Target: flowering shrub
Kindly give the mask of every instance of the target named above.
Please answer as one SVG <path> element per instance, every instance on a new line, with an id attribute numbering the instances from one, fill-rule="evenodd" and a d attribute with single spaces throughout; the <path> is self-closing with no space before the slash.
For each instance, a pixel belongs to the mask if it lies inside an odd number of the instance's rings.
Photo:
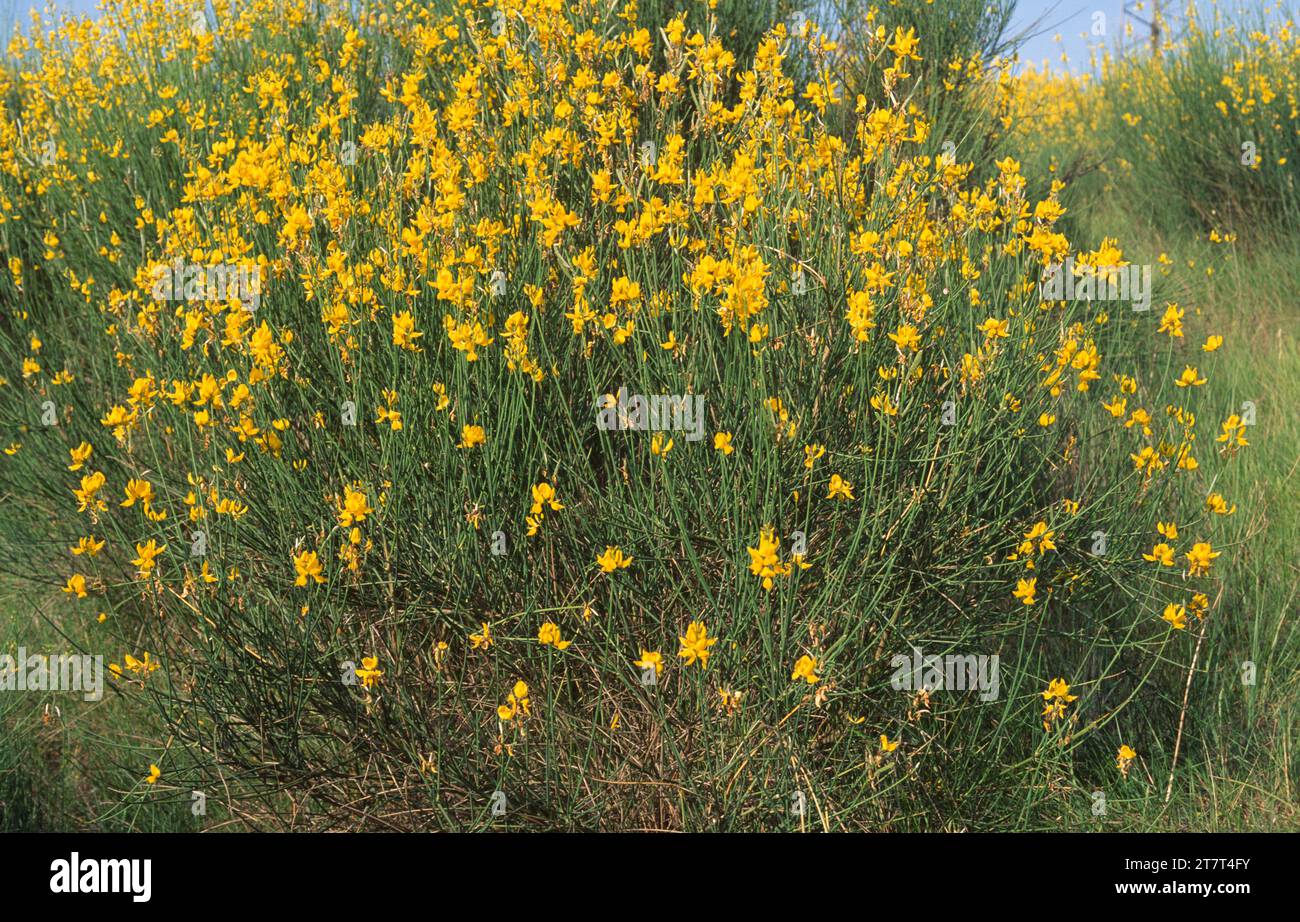
<path id="1" fill-rule="evenodd" d="M 1098 172 L 1089 181 L 1091 196 L 1127 195 L 1134 212 L 1159 215 L 1158 225 L 1167 229 L 1188 220 L 1217 236 L 1226 226 L 1257 243 L 1300 222 L 1300 194 L 1295 177 L 1300 150 L 1300 34 L 1282 9 L 1259 10 L 1253 22 L 1216 5 L 1187 4 L 1178 30 L 1161 16 L 1161 34 L 1167 38 L 1154 53 L 1118 56 L 1105 49 L 1094 56 L 1092 72 L 1064 76 L 1031 68 L 1007 85 L 1008 108 L 1024 117 L 1014 119 L 1015 131 L 1041 149 L 1075 148 L 1074 163 L 1064 165 L 1069 173 Z"/>
<path id="2" fill-rule="evenodd" d="M 139 765 L 151 788 L 222 790 L 232 816 L 332 827 L 917 828 L 938 808 L 955 824 L 987 826 L 1042 810 L 1115 772 L 1116 749 L 1171 728 L 1185 673 L 1162 666 L 1168 648 L 1189 648 L 1223 588 L 1218 473 L 1249 445 L 1249 410 L 1213 389 L 1221 342 L 1182 304 L 1046 298 L 1044 285 L 1065 261 L 1103 281 L 1128 268 L 1120 241 L 1075 247 L 1061 230 L 1061 186 L 1028 176 L 1014 156 L 976 165 L 943 145 L 912 98 L 927 37 L 873 12 L 857 35 L 881 71 L 869 98 L 836 79 L 837 38 L 811 23 L 767 29 L 741 58 L 706 5 L 644 24 L 635 5 L 541 0 L 392 6 L 216 1 L 212 19 L 187 0 L 111 5 L 104 19 L 14 41 L 0 84 L 0 238 L 9 261 L 1 286 L 6 571 L 68 592 L 64 627 L 88 646 L 155 667 L 116 678 L 117 699 L 155 708 L 167 731 Z M 929 681 L 896 692 L 889 678 L 915 649 L 997 659 L 1003 673 L 996 698 Z M 610 427 L 620 389 L 703 415 L 703 439 L 645 421 L 640 403 Z M 257 280 L 211 295 L 215 267 Z"/>

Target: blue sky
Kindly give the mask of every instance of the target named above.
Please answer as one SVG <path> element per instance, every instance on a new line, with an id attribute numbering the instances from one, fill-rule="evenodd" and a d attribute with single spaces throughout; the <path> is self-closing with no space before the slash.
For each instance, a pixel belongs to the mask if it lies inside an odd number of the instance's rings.
<path id="1" fill-rule="evenodd" d="M 1156 4 L 1151 0 L 1141 4 L 1127 0 L 1018 0 L 1011 31 L 1028 33 L 1021 47 L 1021 61 L 1037 64 L 1045 62 L 1054 69 L 1067 68 L 1076 72 L 1089 70 L 1090 51 L 1094 49 L 1145 46 L 1149 45 L 1151 10 Z M 1217 0 L 1218 10 L 1233 18 L 1244 12 L 1252 20 L 1267 9 L 1272 11 L 1270 19 L 1279 19 L 1276 0 Z M 1176 34 L 1185 20 L 1186 0 L 1162 0 L 1161 5 L 1166 19 Z M 1196 0 L 1195 4 L 1203 20 L 1210 17 L 1215 0 Z M 1069 57 L 1068 65 L 1061 62 L 1062 52 Z M 1095 34 L 1095 26 L 1105 34 Z"/>
<path id="2" fill-rule="evenodd" d="M 1026 39 L 1021 51 L 1022 61 L 1038 64 L 1045 61 L 1055 69 L 1064 67 L 1060 59 L 1062 52 L 1068 54 L 1070 69 L 1079 70 L 1088 68 L 1089 48 L 1101 44 L 1111 47 L 1123 32 L 1123 24 L 1128 20 L 1132 25 L 1134 37 L 1143 41 L 1149 37 L 1149 28 L 1134 20 L 1126 19 L 1123 0 L 1019 0 L 1012 26 L 1013 33 L 1029 30 L 1033 33 Z M 1092 34 L 1094 21 L 1104 28 L 1104 37 L 1097 37 Z M 1106 19 L 1093 19 L 1100 12 Z M 1149 19 L 1147 15 L 1139 13 L 1142 19 Z"/>

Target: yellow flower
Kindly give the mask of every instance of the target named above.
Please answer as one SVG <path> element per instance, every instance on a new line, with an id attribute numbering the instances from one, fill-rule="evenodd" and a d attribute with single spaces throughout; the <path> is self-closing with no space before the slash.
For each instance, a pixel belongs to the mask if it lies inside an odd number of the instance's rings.
<path id="1" fill-rule="evenodd" d="M 1186 628 L 1186 608 L 1181 605 L 1171 603 L 1165 607 L 1162 618 L 1168 622 L 1173 629 L 1182 630 Z"/>
<path id="2" fill-rule="evenodd" d="M 62 590 L 64 593 L 73 594 L 79 599 L 85 598 L 87 594 L 85 577 L 80 574 L 74 574 L 68 578 L 65 586 Z"/>
<path id="3" fill-rule="evenodd" d="M 1021 600 L 1025 606 L 1034 605 L 1036 593 L 1036 577 L 1032 577 L 1028 579 L 1017 579 L 1017 587 L 1013 592 L 1013 596 Z"/>
<path id="4" fill-rule="evenodd" d="M 544 506 L 548 507 L 553 511 L 560 511 L 565 507 L 558 501 L 555 489 L 547 482 L 543 481 L 531 487 L 532 504 L 529 511 L 534 515 L 542 515 Z"/>
<path id="5" fill-rule="evenodd" d="M 296 573 L 295 586 L 306 586 L 309 579 L 313 579 L 318 584 L 324 583 L 325 579 L 322 575 L 322 565 L 315 551 L 303 551 L 293 557 L 293 563 Z"/>
<path id="6" fill-rule="evenodd" d="M 551 645 L 562 651 L 570 647 L 571 641 L 562 640 L 560 629 L 555 623 L 549 621 L 540 626 L 538 633 L 538 640 L 543 645 Z"/>
<path id="7" fill-rule="evenodd" d="M 356 676 L 360 678 L 363 686 L 367 688 L 373 687 L 384 673 L 382 670 L 377 669 L 378 661 L 378 657 L 363 657 L 362 662 L 362 667 L 354 670 Z"/>
<path id="8" fill-rule="evenodd" d="M 387 423 L 392 431 L 399 431 L 403 429 L 402 415 L 400 411 L 393 409 L 391 405 L 386 406 L 381 405 L 376 408 L 376 415 L 375 424 L 380 425 Z"/>
<path id="9" fill-rule="evenodd" d="M 792 571 L 791 565 L 780 560 L 779 555 L 780 543 L 772 528 L 768 526 L 761 529 L 758 548 L 746 548 L 751 558 L 749 568 L 751 573 L 761 578 L 764 590 L 770 591 L 773 587 L 775 576 L 789 576 Z"/>
<path id="10" fill-rule="evenodd" d="M 824 87 L 819 83 L 809 81 L 801 97 L 810 101 L 820 112 L 824 113 L 827 105 L 840 102 L 840 98 L 836 94 L 839 85 L 833 82 Z"/>
<path id="11" fill-rule="evenodd" d="M 124 507 L 131 507 L 139 500 L 146 509 L 153 498 L 153 489 L 150 481 L 131 478 L 125 488 L 126 499 L 120 505 Z"/>
<path id="12" fill-rule="evenodd" d="M 1208 380 L 1204 377 L 1199 375 L 1198 371 L 1194 366 L 1186 365 L 1179 378 L 1175 382 L 1176 386 L 1181 388 L 1199 386 L 1204 385 Z"/>
<path id="13" fill-rule="evenodd" d="M 893 417 L 898 415 L 898 407 L 890 400 L 889 395 L 878 393 L 871 397 L 869 402 L 872 408 L 885 415 Z"/>
<path id="14" fill-rule="evenodd" d="M 345 485 L 344 490 L 344 498 L 338 509 L 338 522 L 340 527 L 347 528 L 364 521 L 366 517 L 374 511 L 369 504 L 367 494 L 361 490 L 355 489 L 353 485 Z"/>
<path id="15" fill-rule="evenodd" d="M 481 323 L 460 323 L 447 314 L 444 318 L 444 327 L 454 348 L 465 353 L 467 361 L 474 361 L 478 359 L 477 348 L 489 345 L 495 340 L 488 337 Z M 440 275 L 439 282 L 444 280 Z"/>
<path id="16" fill-rule="evenodd" d="M 521 714 L 528 717 L 530 702 L 528 686 L 521 680 L 516 682 L 508 696 L 506 704 L 498 706 L 497 711 L 498 717 L 503 721 L 509 721 Z"/>
<path id="17" fill-rule="evenodd" d="M 393 323 L 392 338 L 393 344 L 409 351 L 417 352 L 422 351 L 414 342 L 424 334 L 415 329 L 415 321 L 410 311 L 404 311 L 393 316 Z"/>
<path id="18" fill-rule="evenodd" d="M 473 649 L 486 649 L 490 647 L 494 641 L 488 622 L 481 622 L 481 633 L 471 633 L 469 637 L 471 641 Z"/>
<path id="19" fill-rule="evenodd" d="M 729 432 L 717 432 L 714 437 L 713 447 L 725 455 L 730 455 L 734 450 L 732 443 L 732 434 Z"/>
<path id="20" fill-rule="evenodd" d="M 1142 555 L 1143 559 L 1152 562 L 1157 562 L 1162 566 L 1169 567 L 1173 566 L 1175 559 L 1175 552 L 1173 548 L 1165 542 L 1155 544 L 1150 553 Z"/>
<path id="21" fill-rule="evenodd" d="M 1043 725 L 1045 730 L 1050 729 L 1050 722 L 1060 719 L 1064 716 L 1065 707 L 1070 703 L 1076 700 L 1078 696 L 1069 694 L 1070 686 L 1061 678 L 1055 678 L 1050 681 L 1048 689 L 1041 693 L 1046 705 L 1042 713 L 1044 718 Z"/>
<path id="22" fill-rule="evenodd" d="M 1127 777 L 1130 765 L 1133 760 L 1136 756 L 1136 752 L 1126 744 L 1120 746 L 1117 752 L 1117 766 L 1123 776 Z"/>
<path id="23" fill-rule="evenodd" d="M 815 673 L 818 666 L 815 658 L 805 654 L 800 657 L 795 666 L 791 676 L 792 681 L 804 680 L 810 685 L 816 684 L 822 678 Z"/>
<path id="24" fill-rule="evenodd" d="M 838 474 L 833 474 L 830 481 L 828 491 L 828 498 L 850 500 L 854 499 L 852 492 L 852 484 L 843 478 Z"/>
<path id="25" fill-rule="evenodd" d="M 603 573 L 611 573 L 620 568 L 627 568 L 634 559 L 630 556 L 625 556 L 618 546 L 606 546 L 605 551 L 596 558 L 596 563 Z"/>
<path id="26" fill-rule="evenodd" d="M 813 443 L 804 447 L 805 458 L 804 463 L 805 468 L 811 470 L 814 466 L 815 462 L 825 454 L 825 446 L 817 443 Z"/>
<path id="27" fill-rule="evenodd" d="M 96 496 L 107 480 L 102 472 L 95 472 L 81 478 L 79 490 L 74 488 L 73 492 L 78 502 L 78 511 L 82 512 L 91 511 L 103 511 L 107 509 L 107 504 Z"/>
<path id="28" fill-rule="evenodd" d="M 1141 451 L 1135 454 L 1130 454 L 1130 458 L 1134 463 L 1134 470 L 1140 470 L 1144 469 L 1148 477 L 1153 471 L 1165 469 L 1166 463 L 1153 447 L 1148 445 L 1143 447 Z"/>
<path id="29" fill-rule="evenodd" d="M 887 334 L 888 338 L 896 343 L 900 351 L 909 350 L 914 352 L 918 350 L 921 342 L 919 333 L 916 327 L 910 324 L 903 324 L 894 332 Z"/>
<path id="30" fill-rule="evenodd" d="M 1110 404 L 1103 401 L 1102 405 L 1114 418 L 1123 418 L 1126 414 L 1126 399 L 1117 396 Z"/>
<path id="31" fill-rule="evenodd" d="M 616 305 L 625 302 L 634 302 L 641 298 L 641 288 L 639 283 L 622 276 L 613 280 L 610 297 L 610 303 Z"/>
<path id="32" fill-rule="evenodd" d="M 77 471 L 81 469 L 85 462 L 89 459 L 93 452 L 93 448 L 88 442 L 82 441 L 79 445 L 69 450 L 72 463 L 66 468 L 70 471 Z"/>
<path id="33" fill-rule="evenodd" d="M 1181 320 L 1185 312 L 1175 304 L 1169 304 L 1163 315 L 1157 332 L 1166 333 L 1172 338 L 1179 338 L 1183 336 Z"/>
<path id="34" fill-rule="evenodd" d="M 1221 556 L 1221 552 L 1214 552 L 1209 542 L 1197 542 L 1185 555 L 1188 562 L 1190 576 L 1200 576 L 1207 575 L 1214 559 Z"/>
<path id="35" fill-rule="evenodd" d="M 678 656 L 685 659 L 687 666 L 693 665 L 698 659 L 703 668 L 707 669 L 710 652 L 709 647 L 717 643 L 717 638 L 708 636 L 706 627 L 703 622 L 692 621 L 689 625 L 685 637 L 678 637 L 681 644 Z"/>
<path id="36" fill-rule="evenodd" d="M 642 648 L 640 658 L 634 661 L 633 665 L 642 670 L 653 668 L 656 676 L 660 675 L 664 667 L 662 655 L 659 651 L 650 651 Z"/>
<path id="37" fill-rule="evenodd" d="M 97 555 L 105 545 L 105 540 L 96 541 L 93 536 L 86 536 L 80 538 L 76 546 L 69 548 L 70 552 L 74 555 L 80 555 L 85 554 L 93 557 Z"/>
<path id="38" fill-rule="evenodd" d="M 849 309 L 844 318 L 849 322 L 855 343 L 866 342 L 870 336 L 870 330 L 874 328 L 874 309 L 868 292 L 864 291 L 850 293 L 848 297 Z"/>
<path id="39" fill-rule="evenodd" d="M 135 547 L 138 556 L 131 562 L 138 567 L 137 574 L 140 578 L 147 578 L 151 573 L 155 564 L 155 558 L 166 549 L 166 545 L 159 546 L 151 539 L 143 545 L 137 543 Z"/>
<path id="40" fill-rule="evenodd" d="M 1222 434 L 1216 438 L 1216 442 L 1227 443 L 1229 450 L 1241 446 L 1246 446 L 1250 444 L 1245 437 L 1245 422 L 1236 414 L 1232 414 L 1221 424 Z"/>
<path id="41" fill-rule="evenodd" d="M 1234 514 L 1237 508 L 1236 504 L 1232 504 L 1230 509 L 1226 500 L 1221 494 L 1214 492 L 1207 497 L 1206 504 L 1207 509 L 1216 514 L 1221 515 L 1229 515 Z"/>
<path id="42" fill-rule="evenodd" d="M 1130 417 L 1124 424 L 1126 428 L 1131 428 L 1135 426 L 1141 426 L 1144 435 L 1151 436 L 1151 431 L 1150 426 L 1151 418 L 1148 412 L 1143 408 L 1137 408 L 1131 413 Z"/>
<path id="43" fill-rule="evenodd" d="M 921 60 L 915 52 L 919 44 L 919 39 L 916 35 L 915 27 L 910 27 L 905 33 L 901 27 L 897 27 L 892 42 L 887 48 L 899 59 L 911 58 Z"/>
<path id="44" fill-rule="evenodd" d="M 150 764 L 148 776 L 143 780 L 150 785 L 155 784 L 161 775 L 160 768 L 155 764 Z"/>
<path id="45" fill-rule="evenodd" d="M 1034 541 L 1038 542 L 1037 552 L 1041 554 L 1057 549 L 1054 541 L 1055 530 L 1050 530 L 1045 522 L 1040 520 L 1024 534 L 1024 539 L 1018 549 L 1018 553 L 1024 555 L 1031 555 L 1034 551 Z"/>
<path id="46" fill-rule="evenodd" d="M 1220 348 L 1224 341 L 1223 337 L 1219 335 L 1209 335 L 1202 347 L 1202 350 L 1207 353 L 1212 352 Z"/>
<path id="47" fill-rule="evenodd" d="M 141 659 L 137 659 L 129 653 L 124 656 L 124 662 L 128 670 L 144 678 L 154 671 L 158 669 L 160 664 L 152 659 L 149 651 L 143 651 Z"/>
<path id="48" fill-rule="evenodd" d="M 889 753 L 895 751 L 902 740 L 895 740 L 891 742 L 888 738 L 887 735 L 882 733 L 880 736 L 880 745 L 882 753 Z"/>
<path id="49" fill-rule="evenodd" d="M 462 428 L 461 441 L 457 446 L 458 448 L 467 449 L 473 448 L 482 444 L 486 441 L 485 433 L 483 427 L 476 425 L 464 425 Z"/>

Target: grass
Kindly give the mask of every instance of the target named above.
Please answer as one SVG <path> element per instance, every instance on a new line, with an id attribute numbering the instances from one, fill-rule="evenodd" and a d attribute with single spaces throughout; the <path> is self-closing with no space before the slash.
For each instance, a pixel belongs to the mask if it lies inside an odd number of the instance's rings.
<path id="1" fill-rule="evenodd" d="M 1185 732 L 1170 800 L 1163 797 L 1172 765 L 1168 749 L 1146 766 L 1154 782 L 1144 800 L 1135 802 L 1122 827 L 1132 831 L 1248 831 L 1296 829 L 1294 736 L 1297 723 L 1296 561 L 1288 549 L 1295 546 L 1300 526 L 1292 484 L 1300 459 L 1300 439 L 1295 416 L 1286 409 L 1299 400 L 1300 350 L 1290 322 L 1300 287 L 1297 255 L 1284 240 L 1279 248 L 1233 259 L 1228 270 L 1197 290 L 1206 320 L 1230 342 L 1240 343 L 1252 360 L 1223 365 L 1221 373 L 1234 400 L 1253 400 L 1264 413 L 1252 434 L 1252 450 L 1218 485 L 1240 503 L 1232 546 L 1236 549 L 1220 608 L 1227 616 L 1210 623 L 1190 691 Z M 1161 252 L 1197 252 L 1198 242 L 1189 236 L 1174 240 L 1136 227 L 1122 239 L 1158 241 L 1151 250 L 1136 254 L 1137 261 L 1151 261 Z M 1108 228 L 1118 227 L 1126 215 L 1102 209 L 1097 218 Z M 1242 684 L 1245 663 L 1254 663 L 1255 685 Z M 1072 819 L 1086 827 L 1088 818 L 1080 813 Z"/>
<path id="2" fill-rule="evenodd" d="M 1290 552 L 1299 534 L 1293 484 L 1300 455 L 1296 416 L 1288 410 L 1300 396 L 1297 390 L 1300 354 L 1290 320 L 1300 292 L 1299 252 L 1284 248 L 1245 259 L 1211 287 L 1203 310 L 1231 336 L 1247 346 L 1251 359 L 1226 369 L 1230 392 L 1264 409 L 1263 425 L 1255 427 L 1257 451 L 1224 478 L 1224 487 L 1244 499 L 1235 542 L 1243 551 L 1234 561 L 1224 610 L 1234 615 L 1214 625 L 1203 675 L 1193 687 L 1195 706 L 1190 712 L 1192 743 L 1188 751 L 1192 779 L 1185 783 L 1187 802 L 1179 818 L 1180 828 L 1296 828 L 1294 738 L 1297 719 L 1296 561 Z M 1247 661 L 1255 664 L 1256 685 L 1242 685 L 1241 668 Z"/>
<path id="3" fill-rule="evenodd" d="M 136 763 L 155 749 L 153 740 L 162 728 L 149 709 L 122 706 L 121 696 L 109 687 L 100 701 L 88 701 L 79 693 L 36 693 L 20 696 L 11 692 L 0 696 L 0 718 L 6 731 L 0 743 L 0 829 L 6 832 L 64 830 L 184 832 L 200 828 L 187 793 L 178 791 L 167 797 L 146 796 L 147 785 L 140 779 Z M 63 600 L 55 594 L 33 595 L 18 585 L 7 581 L 0 599 L 6 645 L 3 652 L 14 656 L 20 643 L 31 653 L 82 652 L 85 648 L 70 642 L 59 626 Z M 220 820 L 215 809 L 211 820 Z"/>
<path id="4" fill-rule="evenodd" d="M 1300 526 L 1292 483 L 1300 460 L 1300 434 L 1292 408 L 1299 400 L 1295 306 L 1300 295 L 1300 244 L 1288 215 L 1294 207 L 1292 168 L 1270 181 L 1232 182 L 1224 174 L 1242 175 L 1227 138 L 1252 137 L 1267 154 L 1259 159 L 1266 172 L 1280 157 L 1294 164 L 1295 133 L 1267 128 L 1258 108 L 1239 113 L 1232 88 L 1221 85 L 1220 74 L 1236 58 L 1248 62 L 1236 85 L 1258 90 L 1258 75 L 1268 74 L 1283 87 L 1295 87 L 1294 55 L 1256 35 L 1245 38 L 1253 27 L 1269 33 L 1262 20 L 1229 22 L 1213 12 L 1219 36 L 1193 29 L 1175 37 L 1163 67 L 1141 58 L 1125 63 L 1104 60 L 1100 70 L 1079 80 L 1058 80 L 1051 92 L 1027 97 L 1045 139 L 1031 146 L 1029 158 L 1043 172 L 1054 164 L 1072 180 L 1064 197 L 1071 236 L 1096 243 L 1106 236 L 1133 243 L 1130 259 L 1149 265 L 1174 254 L 1162 294 L 1195 310 L 1210 328 L 1242 347 L 1237 360 L 1218 366 L 1228 408 L 1252 401 L 1262 413 L 1251 437 L 1253 449 L 1219 479 L 1215 488 L 1238 499 L 1232 558 L 1221 605 L 1227 617 L 1210 622 L 1189 694 L 1183 745 L 1170 798 L 1154 798 L 1134 815 L 1128 828 L 1179 830 L 1294 829 L 1297 648 L 1294 548 Z M 1170 753 L 1150 769 L 1162 796 L 1168 780 Z M 1170 84 L 1182 83 L 1177 107 L 1168 105 Z M 1254 663 L 1255 685 L 1242 684 L 1245 663 Z M 1142 131 L 1133 131 L 1123 116 L 1136 116 Z M 1218 99 L 1227 100 L 1228 112 L 1219 112 Z M 1088 132 L 1069 130 L 1086 123 Z"/>

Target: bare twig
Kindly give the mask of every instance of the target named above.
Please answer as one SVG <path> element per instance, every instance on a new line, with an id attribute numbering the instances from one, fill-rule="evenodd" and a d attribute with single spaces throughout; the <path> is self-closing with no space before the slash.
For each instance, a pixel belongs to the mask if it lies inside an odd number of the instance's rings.
<path id="1" fill-rule="evenodd" d="M 1180 748 L 1191 685 L 1200 651 L 1209 622 L 1208 612 L 1203 620 L 1186 681 L 1172 761 L 1164 802 L 1168 803 L 1171 796 L 1173 780 Z M 1222 596 L 1222 587 L 1215 601 L 1216 608 Z"/>

